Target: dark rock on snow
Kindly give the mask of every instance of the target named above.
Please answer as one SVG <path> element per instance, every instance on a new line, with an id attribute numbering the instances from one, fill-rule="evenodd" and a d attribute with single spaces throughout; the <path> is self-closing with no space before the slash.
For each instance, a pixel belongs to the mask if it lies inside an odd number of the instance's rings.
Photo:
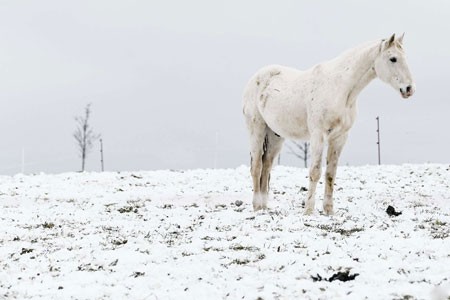
<path id="1" fill-rule="evenodd" d="M 402 214 L 402 212 L 400 212 L 396 211 L 394 207 L 389 205 L 386 210 L 386 213 L 390 216 L 397 216 Z"/>

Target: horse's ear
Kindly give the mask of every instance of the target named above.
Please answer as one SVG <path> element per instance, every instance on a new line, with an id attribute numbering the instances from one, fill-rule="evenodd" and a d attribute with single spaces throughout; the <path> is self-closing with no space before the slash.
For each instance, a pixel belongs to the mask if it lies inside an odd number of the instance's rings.
<path id="1" fill-rule="evenodd" d="M 386 44 L 386 48 L 387 48 L 393 45 L 393 44 L 395 40 L 395 32 L 389 39 L 387 43 Z"/>
<path id="2" fill-rule="evenodd" d="M 403 44 L 403 40 L 405 33 L 404 33 L 397 39 L 398 43 L 402 45 Z"/>
<path id="3" fill-rule="evenodd" d="M 382 51 L 387 49 L 393 45 L 395 41 L 395 34 L 394 34 L 387 40 L 383 39 L 383 41 L 380 48 L 380 51 Z"/>

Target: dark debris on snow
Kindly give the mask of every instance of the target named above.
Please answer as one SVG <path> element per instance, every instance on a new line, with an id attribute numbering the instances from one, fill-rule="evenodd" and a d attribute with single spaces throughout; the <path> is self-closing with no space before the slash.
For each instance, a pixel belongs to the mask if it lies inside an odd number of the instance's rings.
<path id="1" fill-rule="evenodd" d="M 389 205 L 386 210 L 386 213 L 390 216 L 397 216 L 402 214 L 402 212 L 396 211 L 394 207 Z"/>
<path id="2" fill-rule="evenodd" d="M 350 276 L 349 271 L 345 271 L 347 272 L 338 272 L 334 274 L 328 279 L 324 278 L 318 274 L 316 275 L 318 276 L 311 276 L 314 282 L 317 281 L 327 281 L 331 282 L 335 280 L 339 280 L 344 282 L 352 280 L 353 280 L 360 274 L 356 273 L 351 275 Z"/>

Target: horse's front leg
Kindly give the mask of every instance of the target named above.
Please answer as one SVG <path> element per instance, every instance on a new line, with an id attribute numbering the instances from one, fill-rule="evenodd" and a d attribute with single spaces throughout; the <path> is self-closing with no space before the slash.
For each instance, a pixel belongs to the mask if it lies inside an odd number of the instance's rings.
<path id="1" fill-rule="evenodd" d="M 311 164 L 309 172 L 309 186 L 308 195 L 305 207 L 305 215 L 310 215 L 314 212 L 315 204 L 315 194 L 317 183 L 320 178 L 321 174 L 321 167 L 323 148 L 323 134 L 320 132 L 315 133 L 317 134 L 312 135 L 310 140 L 311 152 Z"/>
<path id="2" fill-rule="evenodd" d="M 328 145 L 327 158 L 327 164 L 325 178 L 326 176 L 325 192 L 323 204 L 324 213 L 331 216 L 334 212 L 333 207 L 333 196 L 334 184 L 336 175 L 336 171 L 339 157 L 347 139 L 347 133 L 346 133 L 328 141 Z"/>

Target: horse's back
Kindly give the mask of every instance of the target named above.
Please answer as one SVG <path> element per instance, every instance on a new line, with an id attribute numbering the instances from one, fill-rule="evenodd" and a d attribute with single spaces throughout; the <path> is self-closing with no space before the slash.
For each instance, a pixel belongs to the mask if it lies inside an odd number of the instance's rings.
<path id="1" fill-rule="evenodd" d="M 269 65 L 262 68 L 255 73 L 253 77 L 257 86 L 263 87 L 263 88 L 268 86 L 272 80 L 277 79 L 290 80 L 294 80 L 296 76 L 302 73 L 302 71 L 290 67 L 279 65 Z"/>
<path id="2" fill-rule="evenodd" d="M 297 69 L 280 65 L 268 65 L 260 69 L 252 76 L 250 80 L 247 84 L 244 91 L 244 105 L 249 102 L 254 102 L 255 105 L 258 97 L 269 88 L 274 86 L 275 83 L 288 85 L 287 84 L 295 79 L 296 75 L 298 75 L 302 72 Z M 277 88 L 280 90 L 281 86 Z"/>
<path id="3" fill-rule="evenodd" d="M 306 105 L 302 100 L 298 98 L 295 90 L 297 85 L 296 82 L 305 72 L 289 67 L 278 65 L 269 65 L 258 70 L 250 80 L 246 87 L 244 94 L 244 114 L 253 118 L 260 117 L 273 131 L 282 136 L 292 138 L 302 138 L 308 135 L 306 123 Z"/>

